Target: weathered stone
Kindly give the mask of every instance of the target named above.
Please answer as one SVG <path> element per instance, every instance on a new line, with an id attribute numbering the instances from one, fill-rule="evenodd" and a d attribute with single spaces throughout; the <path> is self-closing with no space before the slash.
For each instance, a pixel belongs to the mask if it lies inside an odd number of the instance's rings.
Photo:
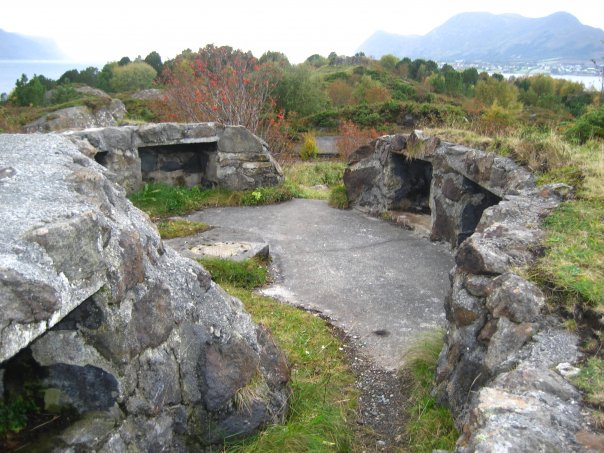
<path id="1" fill-rule="evenodd" d="M 497 319 L 491 319 L 487 321 L 477 337 L 478 341 L 485 342 L 490 341 L 492 337 L 497 331 Z"/>
<path id="2" fill-rule="evenodd" d="M 580 447 L 574 438 L 578 423 L 581 418 L 578 405 L 562 404 L 555 397 L 543 399 L 546 394 L 537 392 L 533 394 L 519 395 L 490 387 L 486 387 L 480 390 L 475 407 L 472 411 L 466 431 L 470 438 L 465 440 L 465 448 L 457 448 L 455 452 L 479 452 L 504 451 L 517 452 L 542 451 L 563 453 L 571 451 L 586 452 L 587 450 Z"/>
<path id="3" fill-rule="evenodd" d="M 393 153 L 401 153 L 406 147 L 407 142 L 407 138 L 406 136 L 401 134 L 397 134 L 392 137 L 390 144 L 390 148 Z"/>
<path id="4" fill-rule="evenodd" d="M 237 261 L 242 261 L 253 257 L 268 258 L 269 254 L 269 245 L 263 238 L 256 234 L 246 231 L 236 229 L 220 227 L 214 227 L 207 231 L 191 236 L 166 240 L 165 243 L 187 258 L 198 259 L 206 257 L 215 257 Z"/>
<path id="5" fill-rule="evenodd" d="M 94 88 L 89 86 L 83 85 L 85 86 L 74 87 L 75 91 L 83 94 L 104 98 L 110 98 L 110 96 L 104 91 L 98 88 Z"/>
<path id="6" fill-rule="evenodd" d="M 224 129 L 219 141 L 218 150 L 225 153 L 242 153 L 261 154 L 263 151 L 263 142 L 242 126 L 232 126 Z"/>
<path id="7" fill-rule="evenodd" d="M 530 365 L 525 365 L 517 368 L 509 372 L 499 375 L 494 381 L 493 385 L 497 387 L 516 394 L 521 394 L 527 392 L 544 392 L 555 396 L 561 400 L 575 402 L 581 399 L 581 393 L 565 379 L 553 371 L 547 368 L 537 367 Z"/>
<path id="8" fill-rule="evenodd" d="M 463 270 L 470 273 L 491 275 L 507 273 L 512 267 L 519 267 L 533 264 L 538 257 L 538 252 L 545 233 L 535 228 L 526 228 L 509 226 L 504 224 L 496 224 L 486 229 L 481 233 L 475 233 L 461 244 L 457 251 L 455 259 L 458 266 Z"/>
<path id="9" fill-rule="evenodd" d="M 92 111 L 87 106 L 78 106 L 66 108 L 49 113 L 37 120 L 28 124 L 23 127 L 23 132 L 27 133 L 60 131 L 98 127 L 116 126 L 120 120 L 124 117 L 127 112 L 123 103 L 117 99 L 113 99 L 106 105 L 100 107 Z"/>
<path id="10" fill-rule="evenodd" d="M 227 345 L 212 345 L 206 351 L 205 384 L 207 389 L 205 393 L 205 407 L 211 411 L 220 409 L 223 406 L 234 396 L 237 390 L 247 385 L 254 376 L 257 370 L 257 365 L 253 359 L 253 355 L 250 350 L 250 346 L 241 341 L 234 341 Z"/>
<path id="11" fill-rule="evenodd" d="M 362 146 L 349 155 L 348 160 L 348 165 L 352 165 L 371 156 L 375 151 L 375 141 L 372 141 L 370 144 Z"/>
<path id="12" fill-rule="evenodd" d="M 486 311 L 482 300 L 471 295 L 463 287 L 463 276 L 455 275 L 452 285 L 451 291 L 447 298 L 445 305 L 447 313 L 447 318 L 458 327 L 463 327 L 473 323 L 485 315 Z"/>
<path id="13" fill-rule="evenodd" d="M 507 359 L 514 356 L 514 353 L 524 345 L 534 332 L 533 326 L 528 323 L 524 323 L 518 324 L 510 322 L 507 318 L 500 318 L 497 323 L 497 330 L 490 340 L 485 358 L 484 365 L 487 370 L 492 374 L 498 373 L 515 365 L 516 361 L 508 361 Z"/>
<path id="14" fill-rule="evenodd" d="M 140 90 L 133 94 L 132 97 L 133 99 L 158 101 L 163 100 L 164 94 L 163 90 L 159 89 L 143 89 L 145 90 Z"/>
<path id="15" fill-rule="evenodd" d="M 474 296 L 479 297 L 485 297 L 488 295 L 492 279 L 486 276 L 482 275 L 469 274 L 465 276 L 464 287 L 468 292 Z"/>
<path id="16" fill-rule="evenodd" d="M 87 155 L 92 157 L 115 174 L 114 180 L 130 193 L 139 189 L 147 182 L 161 182 L 171 185 L 187 186 L 218 187 L 240 190 L 278 185 L 283 183 L 283 173 L 278 163 L 272 158 L 265 143 L 245 129 L 238 126 L 225 126 L 213 123 L 194 123 L 188 124 L 162 123 L 89 130 L 67 133 L 68 137 Z"/>
<path id="17" fill-rule="evenodd" d="M 492 282 L 491 292 L 487 298 L 486 305 L 489 309 L 495 318 L 505 317 L 514 322 L 535 322 L 541 310 L 545 303 L 545 297 L 539 288 L 534 284 L 529 282 L 515 274 L 507 273 L 494 279 Z"/>
<path id="18" fill-rule="evenodd" d="M 7 168 L 0 168 L 0 180 L 7 179 L 15 176 L 16 175 L 16 171 L 14 168 L 10 167 L 5 167 Z"/>
<path id="19" fill-rule="evenodd" d="M 6 210 L 0 242 L 0 387 L 16 394 L 28 385 L 41 389 L 48 410 L 81 414 L 72 424 L 54 435 L 52 444 L 63 450 L 94 451 L 170 451 L 203 450 L 210 441 L 222 443 L 223 437 L 251 432 L 286 415 L 289 394 L 287 362 L 263 329 L 257 328 L 240 303 L 214 284 L 203 267 L 164 246 L 148 217 L 132 206 L 124 196 L 124 191 L 107 179 L 108 171 L 80 153 L 70 141 L 59 135 L 0 135 L 0 168 L 13 167 L 17 176 L 3 181 L 0 202 Z M 238 392 L 251 386 L 253 414 L 236 406 Z M 105 137 L 97 136 L 96 145 L 120 142 L 122 132 Z"/>

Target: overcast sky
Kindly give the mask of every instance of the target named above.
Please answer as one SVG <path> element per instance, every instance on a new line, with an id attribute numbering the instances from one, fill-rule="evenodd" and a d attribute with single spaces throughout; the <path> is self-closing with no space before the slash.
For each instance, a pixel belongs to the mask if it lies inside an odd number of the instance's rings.
<path id="1" fill-rule="evenodd" d="M 408 2 L 401 0 L 366 0 L 362 2 L 347 1 L 307 0 L 291 2 L 284 0 L 243 0 L 204 1 L 164 0 L 155 6 L 153 1 L 105 0 L 94 2 L 67 0 L 9 0 L 0 5 L 0 29 L 23 34 L 51 37 L 72 60 L 90 62 L 105 62 L 127 56 L 133 58 L 139 55 L 143 57 L 153 50 L 158 51 L 164 60 L 173 57 L 186 48 L 195 50 L 209 43 L 250 50 L 258 57 L 267 50 L 282 51 L 294 63 L 299 63 L 315 52 L 327 56 L 331 51 L 352 56 L 361 43 L 378 29 L 400 34 L 425 34 L 457 13 L 473 11 L 486 11 L 494 13 L 515 13 L 530 17 L 540 17 L 559 11 L 566 11 L 574 15 L 584 24 L 604 29 L 604 9 L 597 0 L 497 0 L 427 0 Z"/>

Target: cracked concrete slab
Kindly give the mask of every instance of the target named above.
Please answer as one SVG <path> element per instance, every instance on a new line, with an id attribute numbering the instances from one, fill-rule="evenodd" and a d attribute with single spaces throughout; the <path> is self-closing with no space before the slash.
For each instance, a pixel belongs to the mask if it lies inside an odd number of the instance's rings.
<path id="1" fill-rule="evenodd" d="M 274 283 L 264 293 L 305 308 L 319 311 L 330 318 L 334 324 L 342 328 L 380 365 L 388 369 L 398 368 L 404 360 L 404 353 L 416 337 L 425 331 L 445 324 L 443 301 L 449 285 L 448 274 L 454 263 L 448 245 L 430 242 L 416 234 L 358 212 L 337 210 L 318 200 L 293 200 L 279 205 L 238 208 L 212 208 L 189 216 L 190 220 L 202 221 L 212 225 L 246 231 L 259 236 L 270 245 Z"/>
<path id="2" fill-rule="evenodd" d="M 264 241 L 259 235 L 248 231 L 219 226 L 198 234 L 191 236 L 171 239 L 163 241 L 182 255 L 188 258 L 197 259 L 209 257 L 212 258 L 218 257 L 235 261 L 240 261 L 257 256 L 263 258 L 269 256 L 269 244 Z"/>

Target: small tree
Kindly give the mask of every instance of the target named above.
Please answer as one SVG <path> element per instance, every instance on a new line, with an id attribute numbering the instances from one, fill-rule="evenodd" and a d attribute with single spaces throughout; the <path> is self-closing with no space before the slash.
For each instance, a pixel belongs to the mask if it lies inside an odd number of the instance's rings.
<path id="1" fill-rule="evenodd" d="M 392 72 L 396 69 L 396 66 L 399 61 L 397 57 L 391 54 L 383 55 L 380 59 L 380 65 L 385 69 Z"/>
<path id="2" fill-rule="evenodd" d="M 144 62 L 145 62 L 155 69 L 156 73 L 160 74 L 163 68 L 163 65 L 161 57 L 158 52 L 154 51 L 152 51 L 145 57 Z"/>
<path id="3" fill-rule="evenodd" d="M 489 106 L 496 102 L 500 106 L 504 108 L 513 108 L 516 106 L 518 97 L 518 90 L 516 86 L 503 80 L 491 77 L 485 80 L 479 80 L 476 85 L 476 98 L 483 102 L 484 104 Z"/>
<path id="4" fill-rule="evenodd" d="M 350 104 L 353 99 L 353 89 L 346 81 L 341 79 L 337 79 L 327 86 L 326 90 L 328 95 L 331 100 L 333 105 L 339 107 L 344 106 Z"/>
<path id="5" fill-rule="evenodd" d="M 165 105 L 171 119 L 185 121 L 215 121 L 227 124 L 243 125 L 254 133 L 258 133 L 265 113 L 270 106 L 269 95 L 273 87 L 271 66 L 260 64 L 252 54 L 226 47 L 217 47 L 209 45 L 195 53 L 178 57 L 166 74 L 166 90 Z"/>
<path id="6" fill-rule="evenodd" d="M 29 81 L 26 75 L 22 74 L 21 78 L 16 81 L 16 86 L 11 95 L 11 99 L 16 105 L 23 106 L 41 106 L 44 102 L 44 97 L 46 89 L 41 80 L 44 77 L 35 75 Z"/>
<path id="7" fill-rule="evenodd" d="M 339 132 L 339 136 L 336 142 L 336 146 L 341 157 L 347 159 L 349 155 L 356 151 L 359 147 L 368 143 L 379 136 L 379 135 L 375 129 L 362 129 L 351 121 L 345 121 L 340 127 Z"/>
<path id="8" fill-rule="evenodd" d="M 309 160 L 314 159 L 318 156 L 318 148 L 316 143 L 316 139 L 314 135 L 310 133 L 305 133 L 303 136 L 303 142 L 300 149 L 300 155 L 301 159 L 305 160 Z"/>

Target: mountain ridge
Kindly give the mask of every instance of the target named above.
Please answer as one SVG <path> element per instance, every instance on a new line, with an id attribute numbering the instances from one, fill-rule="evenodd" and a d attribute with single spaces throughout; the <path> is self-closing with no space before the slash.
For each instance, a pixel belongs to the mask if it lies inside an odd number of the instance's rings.
<path id="1" fill-rule="evenodd" d="M 0 28 L 0 60 L 54 60 L 63 59 L 65 56 L 58 47 L 51 39 L 40 37 L 27 36 L 15 33 L 8 32 Z"/>
<path id="2" fill-rule="evenodd" d="M 377 31 L 361 44 L 358 51 L 378 58 L 386 54 L 393 54 L 399 57 L 426 58 L 442 61 L 487 61 L 493 63 L 527 62 L 549 60 L 580 61 L 603 58 L 604 46 L 601 42 L 604 38 L 604 30 L 582 24 L 577 18 L 567 12 L 559 12 L 540 18 L 530 18 L 515 14 L 495 14 L 483 12 L 471 12 L 457 14 L 425 35 L 402 35 L 381 31 Z"/>

